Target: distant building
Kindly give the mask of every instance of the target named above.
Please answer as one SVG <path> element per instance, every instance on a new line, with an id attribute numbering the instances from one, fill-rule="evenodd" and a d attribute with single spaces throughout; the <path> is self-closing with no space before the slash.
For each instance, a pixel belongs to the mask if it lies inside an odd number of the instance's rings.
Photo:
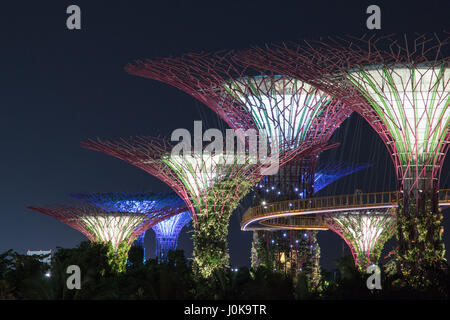
<path id="1" fill-rule="evenodd" d="M 50 264 L 51 262 L 52 253 L 52 249 L 48 250 L 50 251 L 46 251 L 40 250 L 36 251 L 28 250 L 27 252 L 27 256 L 31 256 L 35 255 L 40 256 L 45 256 L 44 258 L 40 258 L 39 260 L 44 263 Z"/>

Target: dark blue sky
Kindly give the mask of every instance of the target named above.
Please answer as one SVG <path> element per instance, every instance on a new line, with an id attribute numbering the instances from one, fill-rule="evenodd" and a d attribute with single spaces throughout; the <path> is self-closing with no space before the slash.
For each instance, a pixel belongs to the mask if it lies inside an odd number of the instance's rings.
<path id="1" fill-rule="evenodd" d="M 206 119 L 212 124 L 217 122 L 214 114 L 191 97 L 169 86 L 153 81 L 128 75 L 123 70 L 124 65 L 137 59 L 181 54 L 190 51 L 212 51 L 222 49 L 241 49 L 255 44 L 341 34 L 365 34 L 366 6 L 380 3 L 382 11 L 382 32 L 440 31 L 449 27 L 447 1 L 398 1 L 394 4 L 382 4 L 377 1 L 140 1 L 16 1 L 2 4 L 0 14 L 0 107 L 2 111 L 0 118 L 0 190 L 2 197 L 0 208 L 0 252 L 12 248 L 20 252 L 30 249 L 43 249 L 76 246 L 85 236 L 51 218 L 25 209 L 27 205 L 67 203 L 69 192 L 139 191 L 144 190 L 164 191 L 168 189 L 163 183 L 142 171 L 117 159 L 81 148 L 80 141 L 92 137 L 114 138 L 123 136 L 168 134 L 176 128 L 192 128 L 194 120 Z M 321 193 L 352 192 L 356 187 L 368 191 L 381 191 L 394 189 L 392 165 L 380 140 L 360 118 L 354 117 L 342 126 L 335 138 L 343 146 L 324 155 L 324 160 L 329 159 L 376 162 L 374 167 L 331 186 Z M 232 218 L 230 229 L 230 242 L 232 265 L 248 265 L 251 234 L 239 231 L 240 216 L 237 212 Z M 332 268 L 332 259 L 340 255 L 341 240 L 330 232 L 320 234 L 324 266 Z M 71 4 L 80 5 L 82 12 L 82 31 L 66 30 L 66 7 Z M 182 233 L 180 247 L 191 251 L 189 235 Z M 449 184 L 448 156 L 441 184 Z M 153 254 L 153 240 L 150 235 L 145 241 Z M 450 228 L 446 217 L 447 234 Z"/>

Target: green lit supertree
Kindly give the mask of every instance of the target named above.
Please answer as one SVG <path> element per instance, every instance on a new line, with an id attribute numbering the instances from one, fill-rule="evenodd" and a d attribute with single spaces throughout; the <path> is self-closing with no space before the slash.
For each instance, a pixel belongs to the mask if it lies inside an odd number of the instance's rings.
<path id="1" fill-rule="evenodd" d="M 397 252 L 397 271 L 402 277 L 402 284 L 420 289 L 439 287 L 440 272 L 445 269 L 442 217 L 438 207 L 439 179 L 444 159 L 450 144 L 450 74 L 449 39 L 448 34 L 434 35 L 374 37 L 328 39 L 327 41 L 312 41 L 300 45 L 290 44 L 255 50 L 256 54 L 253 58 L 277 71 L 296 77 L 312 79 L 318 87 L 344 101 L 363 117 L 381 137 L 390 153 L 397 175 L 399 187 L 399 206 L 397 212 L 397 237 L 399 244 Z"/>
<path id="2" fill-rule="evenodd" d="M 338 119 L 345 119 L 351 111 L 342 104 L 307 84 L 290 77 L 268 74 L 262 70 L 249 70 L 236 60 L 233 52 L 209 54 L 190 54 L 177 58 L 167 58 L 139 61 L 126 67 L 126 71 L 132 74 L 161 81 L 174 86 L 196 98 L 217 113 L 235 132 L 238 140 L 244 138 L 250 130 L 255 130 L 258 136 L 266 136 L 268 155 L 278 154 L 278 169 L 295 157 L 308 156 L 323 149 L 327 142 L 325 138 Z M 89 148 L 105 152 L 130 162 L 165 181 L 184 199 L 192 214 L 194 227 L 194 269 L 205 278 L 210 277 L 214 270 L 227 268 L 228 264 L 228 255 L 226 245 L 226 236 L 229 216 L 241 199 L 248 191 L 264 174 L 256 177 L 257 166 L 237 165 L 225 160 L 226 165 L 214 166 L 217 176 L 211 176 L 207 169 L 215 159 L 206 159 L 195 156 L 190 159 L 173 159 L 167 156 L 170 147 L 155 147 L 161 143 L 147 142 L 142 140 L 112 142 L 102 141 L 84 143 Z M 288 108 L 291 104 L 296 106 L 290 115 L 283 115 L 276 111 Z M 275 118 L 280 124 L 271 127 L 269 122 L 263 121 Z M 265 106 L 275 112 L 263 116 Z"/>

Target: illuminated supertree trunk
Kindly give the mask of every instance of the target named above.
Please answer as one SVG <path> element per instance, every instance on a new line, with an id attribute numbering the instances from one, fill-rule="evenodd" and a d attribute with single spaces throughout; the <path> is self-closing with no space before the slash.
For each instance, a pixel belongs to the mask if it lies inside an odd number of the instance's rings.
<path id="1" fill-rule="evenodd" d="M 108 256 L 108 260 L 111 267 L 114 272 L 121 272 L 125 271 L 128 252 L 132 243 L 137 237 L 155 224 L 167 218 L 180 212 L 180 208 L 152 209 L 142 213 L 136 213 L 128 210 L 124 211 L 117 211 L 103 210 L 97 207 L 90 206 L 70 207 L 58 206 L 60 207 L 34 207 L 30 206 L 28 208 L 45 214 L 55 218 L 64 223 L 81 232 L 92 242 L 103 243 L 109 247 Z"/>
<path id="2" fill-rule="evenodd" d="M 378 209 L 363 211 L 348 211 L 332 213 L 325 216 L 328 227 L 339 235 L 346 242 L 350 249 L 356 266 L 363 273 L 366 271 L 367 267 L 373 264 L 377 264 L 384 245 L 395 233 L 395 215 L 391 208 L 386 209 Z"/>
<path id="3" fill-rule="evenodd" d="M 171 211 L 177 207 L 179 214 L 170 217 L 158 223 L 152 227 L 158 237 L 156 237 L 157 243 L 159 240 L 167 242 L 167 239 L 171 237 L 175 246 L 170 248 L 173 250 L 176 248 L 178 234 L 181 229 L 190 219 L 189 212 L 182 212 L 185 203 L 174 193 L 163 193 L 143 192 L 141 193 L 102 193 L 80 194 L 69 194 L 73 197 L 100 208 L 107 211 L 119 212 L 143 213 L 158 209 Z M 143 258 L 145 262 L 144 232 L 137 237 L 133 244 L 143 250 Z M 166 245 L 157 245 L 156 255 L 159 262 L 165 261 L 167 250 L 162 253 L 161 248 L 166 248 Z"/>
<path id="4" fill-rule="evenodd" d="M 441 39 L 436 35 L 431 36 L 423 35 L 409 41 L 408 37 L 356 38 L 347 38 L 325 42 L 311 42 L 301 46 L 291 45 L 275 46 L 268 50 L 258 49 L 254 51 L 253 58 L 258 60 L 257 64 L 270 62 L 270 68 L 289 75 L 312 78 L 317 86 L 343 100 L 368 121 L 383 140 L 391 155 L 396 171 L 399 183 L 401 199 L 397 213 L 397 237 L 399 241 L 398 260 L 398 272 L 402 275 L 405 284 L 418 288 L 432 288 L 438 285 L 437 274 L 444 266 L 444 245 L 442 239 L 443 229 L 441 223 L 442 218 L 438 206 L 438 190 L 440 173 L 444 159 L 449 147 L 450 96 L 449 83 L 450 75 L 448 51 L 449 43 L 448 35 Z"/>
<path id="5" fill-rule="evenodd" d="M 156 239 L 156 249 L 158 262 L 167 262 L 168 254 L 169 250 L 176 250 L 179 234 L 182 228 L 186 225 L 191 221 L 191 217 L 189 212 L 184 212 L 163 221 L 153 226 L 152 228 L 155 233 Z"/>

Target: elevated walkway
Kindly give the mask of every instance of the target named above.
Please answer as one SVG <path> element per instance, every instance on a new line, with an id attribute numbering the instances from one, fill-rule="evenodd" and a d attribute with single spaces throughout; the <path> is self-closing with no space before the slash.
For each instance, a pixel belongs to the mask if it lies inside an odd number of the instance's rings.
<path id="1" fill-rule="evenodd" d="M 336 212 L 340 211 L 359 210 L 382 209 L 394 208 L 398 206 L 398 191 L 390 192 L 364 193 L 302 199 L 290 200 L 270 203 L 250 208 L 244 213 L 241 224 L 241 230 L 270 229 L 277 225 L 281 230 L 282 228 L 289 229 L 294 227 L 293 223 L 298 222 L 297 229 L 301 229 L 303 225 L 305 229 L 313 229 L 322 230 L 327 228 L 320 217 L 320 213 Z M 439 192 L 439 206 L 443 208 L 450 207 L 450 189 L 441 189 Z M 297 220 L 290 219 L 286 220 L 287 217 L 295 217 Z M 304 215 L 303 219 L 297 218 Z M 276 220 L 280 218 L 284 220 Z"/>

